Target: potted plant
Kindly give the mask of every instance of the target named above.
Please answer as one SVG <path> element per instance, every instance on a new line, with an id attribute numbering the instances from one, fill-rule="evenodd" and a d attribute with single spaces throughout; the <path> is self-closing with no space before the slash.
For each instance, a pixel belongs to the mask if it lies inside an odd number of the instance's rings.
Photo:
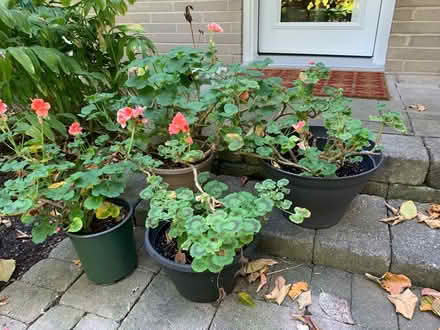
<path id="1" fill-rule="evenodd" d="M 86 140 L 87 134 L 78 122 L 72 123 L 68 130 L 57 120 L 55 115 L 49 115 L 50 104 L 41 99 L 33 99 L 31 107 L 35 114 L 27 112 L 20 118 L 8 118 L 5 110 L 0 116 L 0 138 L 12 151 L 10 155 L 3 156 L 2 172 L 15 172 L 15 177 L 5 182 L 0 192 L 0 214 L 20 215 L 23 223 L 32 225 L 32 240 L 38 244 L 51 235 L 63 229 L 70 238 L 89 279 L 98 284 L 106 284 L 114 282 L 128 275 L 136 268 L 137 260 L 132 221 L 132 208 L 130 204 L 118 198 L 125 188 L 123 176 L 127 171 L 136 167 L 118 152 L 118 145 L 106 146 L 107 136 L 98 137 L 92 145 Z"/>
<path id="2" fill-rule="evenodd" d="M 163 182 L 161 177 L 150 175 L 147 180 L 148 186 L 140 195 L 142 199 L 150 201 L 150 209 L 146 220 L 145 247 L 152 258 L 162 265 L 182 296 L 192 301 L 201 302 L 211 302 L 221 298 L 233 290 L 237 273 L 240 268 L 240 259 L 243 263 L 244 256 L 250 256 L 255 247 L 253 243 L 255 236 L 260 230 L 262 221 L 271 213 L 274 206 L 289 212 L 292 203 L 283 198 L 289 191 L 286 187 L 288 183 L 287 179 L 277 181 L 269 180 L 256 184 L 256 195 L 243 191 L 224 195 L 228 190 L 228 185 L 216 180 L 209 180 L 209 173 L 198 174 L 196 169 L 192 166 L 197 193 L 187 188 L 180 188 L 176 190 L 169 190 L 168 185 Z M 296 208 L 289 216 L 299 223 L 311 214 L 306 209 Z"/>
<path id="3" fill-rule="evenodd" d="M 303 72 L 293 88 L 287 90 L 280 85 L 280 79 L 253 80 L 254 84 L 246 92 L 245 101 L 230 97 L 231 90 L 225 89 L 222 80 L 218 82 L 213 91 L 220 100 L 228 100 L 222 109 L 229 114 L 228 121 L 229 125 L 220 130 L 225 146 L 231 151 L 250 157 L 256 157 L 263 160 L 264 172 L 267 177 L 276 180 L 287 177 L 294 191 L 288 197 L 296 205 L 309 209 L 313 216 L 301 225 L 310 228 L 327 228 L 337 223 L 354 197 L 361 191 L 368 178 L 381 166 L 383 157 L 379 145 L 384 127 L 389 126 L 401 132 L 407 131 L 398 112 L 385 112 L 379 107 L 379 115 L 369 119 L 380 122 L 379 132 L 375 135 L 363 126 L 360 120 L 353 119 L 349 101 L 343 97 L 342 90 L 326 87 L 328 98 L 313 97 L 313 89 L 320 80 L 328 78 L 329 70 L 322 64 L 308 63 L 312 66 Z M 240 80 L 246 82 L 256 75 L 251 69 L 249 74 L 244 70 L 238 74 L 231 73 L 231 80 L 235 79 L 240 86 Z M 323 118 L 324 127 L 311 127 L 311 119 Z M 266 63 L 259 63 L 257 67 L 262 67 Z M 226 85 L 230 79 L 224 79 Z"/>
<path id="4" fill-rule="evenodd" d="M 281 4 L 281 16 L 282 14 L 281 21 L 284 22 L 308 22 L 308 13 L 307 9 L 308 3 L 304 0 L 284 0 Z"/>

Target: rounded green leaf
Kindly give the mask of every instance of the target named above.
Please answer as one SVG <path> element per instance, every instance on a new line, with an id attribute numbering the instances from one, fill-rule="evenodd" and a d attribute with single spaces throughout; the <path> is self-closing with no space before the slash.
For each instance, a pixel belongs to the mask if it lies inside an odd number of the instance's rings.
<path id="1" fill-rule="evenodd" d="M 82 219 L 79 217 L 75 217 L 71 219 L 73 220 L 72 221 L 69 226 L 68 231 L 68 232 L 72 232 L 74 233 L 78 232 L 82 229 L 83 225 Z"/>
<path id="2" fill-rule="evenodd" d="M 185 222 L 185 227 L 189 235 L 200 236 L 207 229 L 205 224 L 204 222 L 204 218 L 200 216 L 193 216 L 188 218 L 187 218 Z"/>
<path id="3" fill-rule="evenodd" d="M 248 218 L 243 220 L 240 225 L 240 231 L 246 233 L 255 233 L 259 232 L 261 228 L 261 224 L 260 221 L 257 220 L 252 218 Z"/>
<path id="4" fill-rule="evenodd" d="M 243 218 L 239 217 L 229 217 L 224 220 L 224 221 L 216 223 L 215 228 L 215 229 L 219 234 L 224 233 L 235 233 L 239 231 L 240 229 L 240 225 L 243 220 Z"/>
<path id="5" fill-rule="evenodd" d="M 221 256 L 219 255 L 215 255 L 211 257 L 211 262 L 217 266 L 221 266 L 222 268 L 227 265 L 232 264 L 234 257 L 233 253 L 226 253 L 228 254 Z"/>
<path id="6" fill-rule="evenodd" d="M 274 204 L 274 202 L 270 199 L 262 197 L 261 197 L 256 200 L 255 201 L 256 212 L 262 216 L 266 215 L 266 214 L 271 212 L 273 208 Z"/>
<path id="7" fill-rule="evenodd" d="M 194 272 L 203 272 L 207 270 L 208 268 L 208 261 L 206 257 L 201 257 L 203 258 L 196 258 L 193 260 L 191 265 Z"/>
<path id="8" fill-rule="evenodd" d="M 176 190 L 176 197 L 177 199 L 190 201 L 194 199 L 194 192 L 187 188 L 180 188 Z"/>
<path id="9" fill-rule="evenodd" d="M 179 209 L 177 212 L 177 216 L 182 218 L 186 218 L 194 216 L 193 215 L 193 209 L 189 207 L 184 207 L 186 208 Z"/>
<path id="10" fill-rule="evenodd" d="M 206 251 L 204 247 L 198 243 L 195 243 L 191 245 L 190 251 L 190 255 L 194 258 L 200 258 L 206 255 Z"/>

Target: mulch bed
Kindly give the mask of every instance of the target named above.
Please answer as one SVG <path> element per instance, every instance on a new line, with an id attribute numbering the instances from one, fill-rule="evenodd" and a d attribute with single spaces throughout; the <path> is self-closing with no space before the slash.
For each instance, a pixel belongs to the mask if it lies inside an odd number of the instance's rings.
<path id="1" fill-rule="evenodd" d="M 2 220 L 10 220 L 11 225 L 7 227 L 0 224 L 0 259 L 14 259 L 16 262 L 16 268 L 9 282 L 0 282 L 0 291 L 14 281 L 19 278 L 36 263 L 43 259 L 47 258 L 52 249 L 62 240 L 65 238 L 65 234 L 61 232 L 48 238 L 46 241 L 40 244 L 34 244 L 31 239 L 31 235 L 32 225 L 25 225 L 21 222 L 19 217 L 2 217 Z M 28 238 L 17 238 L 18 231 L 20 231 L 30 236 Z M 0 185 L 3 185 L 3 182 L 7 180 L 8 177 L 4 176 L 0 176 Z"/>

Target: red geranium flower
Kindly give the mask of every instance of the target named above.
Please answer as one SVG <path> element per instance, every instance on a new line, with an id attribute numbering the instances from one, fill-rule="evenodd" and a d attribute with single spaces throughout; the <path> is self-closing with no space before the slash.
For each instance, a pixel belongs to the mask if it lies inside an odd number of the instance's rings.
<path id="1" fill-rule="evenodd" d="M 38 117 L 42 118 L 46 118 L 48 116 L 48 112 L 51 107 L 50 103 L 46 102 L 42 99 L 34 99 L 32 100 L 31 109 L 34 110 Z"/>
<path id="2" fill-rule="evenodd" d="M 129 107 L 127 107 L 120 109 L 117 113 L 117 122 L 122 126 L 120 127 L 125 128 L 126 126 L 126 122 L 132 118 L 133 116 L 134 111 L 133 109 Z"/>
<path id="3" fill-rule="evenodd" d="M 75 122 L 71 124 L 68 131 L 70 135 L 75 136 L 79 134 L 81 134 L 83 128 L 79 125 L 81 124 L 77 122 Z"/>
<path id="4" fill-rule="evenodd" d="M 175 135 L 181 132 L 188 133 L 189 131 L 189 125 L 186 119 L 182 113 L 178 112 L 173 119 L 170 125 L 169 126 L 169 134 L 171 135 Z"/>
<path id="5" fill-rule="evenodd" d="M 7 111 L 8 107 L 2 100 L 1 98 L 0 101 L 0 115 L 6 114 L 4 113 Z"/>

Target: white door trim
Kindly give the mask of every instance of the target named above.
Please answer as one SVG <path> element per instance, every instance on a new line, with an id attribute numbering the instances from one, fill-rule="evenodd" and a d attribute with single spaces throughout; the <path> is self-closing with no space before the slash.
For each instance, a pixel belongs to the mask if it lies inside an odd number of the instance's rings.
<path id="1" fill-rule="evenodd" d="M 258 55 L 258 39 L 259 23 L 258 19 L 259 11 L 259 0 L 243 0 L 243 63 L 247 64 L 253 61 L 269 57 L 274 61 L 270 66 L 279 67 L 302 67 L 306 66 L 309 60 L 324 62 L 326 65 L 335 69 L 348 69 L 385 71 L 385 66 L 389 39 L 396 0 L 384 0 L 382 3 L 374 52 L 372 58 L 325 56 L 278 55 L 272 56 L 262 54 Z"/>

